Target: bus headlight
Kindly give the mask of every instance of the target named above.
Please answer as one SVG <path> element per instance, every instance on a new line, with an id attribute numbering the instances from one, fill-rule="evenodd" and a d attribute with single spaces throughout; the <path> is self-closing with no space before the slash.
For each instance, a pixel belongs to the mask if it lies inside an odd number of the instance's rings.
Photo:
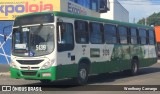
<path id="1" fill-rule="evenodd" d="M 50 61 L 50 60 L 44 64 L 41 68 L 42 69 L 46 69 L 52 66 L 52 65 L 55 61 L 54 60 Z"/>

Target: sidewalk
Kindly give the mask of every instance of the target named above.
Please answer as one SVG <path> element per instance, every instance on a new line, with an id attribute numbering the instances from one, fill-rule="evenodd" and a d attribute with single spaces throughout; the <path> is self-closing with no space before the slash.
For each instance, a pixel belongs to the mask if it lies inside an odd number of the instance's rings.
<path id="1" fill-rule="evenodd" d="M 7 64 L 0 64 L 0 76 L 5 76 L 3 75 L 7 76 L 10 75 L 9 69 L 9 65 Z"/>
<path id="2" fill-rule="evenodd" d="M 11 67 L 7 64 L 0 64 L 0 73 L 3 72 L 8 72 L 9 71 L 9 67 Z"/>

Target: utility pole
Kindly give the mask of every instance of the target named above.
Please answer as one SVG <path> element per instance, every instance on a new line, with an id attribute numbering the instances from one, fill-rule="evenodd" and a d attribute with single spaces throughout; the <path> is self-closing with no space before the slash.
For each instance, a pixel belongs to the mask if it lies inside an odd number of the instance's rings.
<path id="1" fill-rule="evenodd" d="M 145 25 L 147 25 L 147 16 L 145 19 Z"/>
<path id="2" fill-rule="evenodd" d="M 135 16 L 133 19 L 133 23 L 135 23 Z"/>

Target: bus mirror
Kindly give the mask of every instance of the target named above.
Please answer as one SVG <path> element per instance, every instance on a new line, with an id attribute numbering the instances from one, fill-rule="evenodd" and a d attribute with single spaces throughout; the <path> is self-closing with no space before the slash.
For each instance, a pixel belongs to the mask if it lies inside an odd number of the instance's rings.
<path id="1" fill-rule="evenodd" d="M 4 41 L 6 41 L 7 37 L 4 33 Z"/>
<path id="2" fill-rule="evenodd" d="M 3 33 L 4 39 L 5 42 L 7 39 L 7 35 L 5 33 L 5 29 L 10 28 L 8 27 L 12 27 L 12 25 L 7 25 L 9 26 L 5 26 L 3 29 Z"/>
<path id="3" fill-rule="evenodd" d="M 62 38 L 63 33 L 66 31 L 66 24 L 62 23 L 61 22 L 58 26 L 58 29 L 59 33 L 58 31 L 59 36 L 59 40 L 58 43 L 60 44 L 64 44 L 65 43 Z"/>

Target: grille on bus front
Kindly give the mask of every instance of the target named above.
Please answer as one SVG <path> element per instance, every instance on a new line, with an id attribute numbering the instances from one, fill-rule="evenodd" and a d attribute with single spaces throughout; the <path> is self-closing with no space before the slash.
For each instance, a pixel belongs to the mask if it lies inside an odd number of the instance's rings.
<path id="1" fill-rule="evenodd" d="M 38 70 L 40 68 L 38 67 L 30 67 L 31 70 Z M 19 67 L 24 70 L 28 70 L 28 67 Z"/>
<path id="2" fill-rule="evenodd" d="M 44 60 L 17 60 L 17 62 L 21 63 L 19 64 L 31 65 L 35 65 L 40 63 Z"/>
<path id="3" fill-rule="evenodd" d="M 22 72 L 24 71 L 20 72 L 23 74 L 21 75 L 28 76 L 36 76 L 36 73 L 38 72 Z"/>

